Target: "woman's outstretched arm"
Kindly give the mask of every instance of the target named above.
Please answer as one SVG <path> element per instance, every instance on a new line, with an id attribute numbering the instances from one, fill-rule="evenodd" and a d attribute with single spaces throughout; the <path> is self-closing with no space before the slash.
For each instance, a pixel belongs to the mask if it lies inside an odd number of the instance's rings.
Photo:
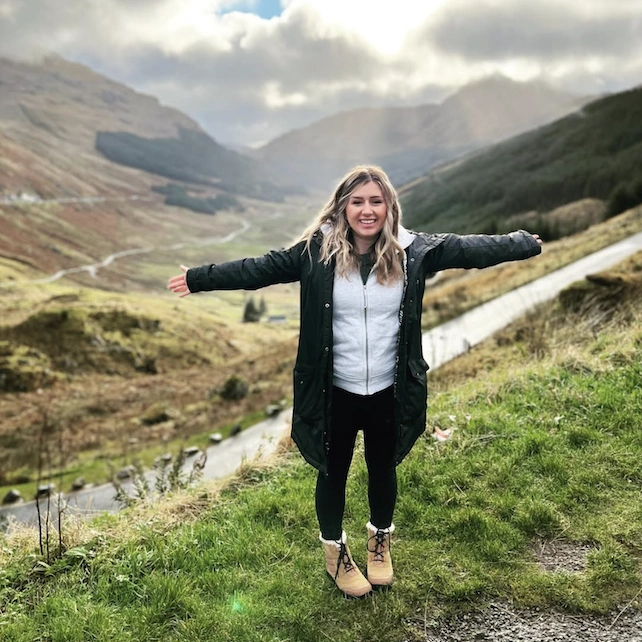
<path id="1" fill-rule="evenodd" d="M 301 262 L 301 257 L 305 243 L 302 242 L 292 247 L 277 251 L 272 251 L 260 257 L 235 260 L 219 264 L 211 264 L 193 268 L 181 267 L 184 273 L 170 278 L 168 282 L 168 289 L 182 297 L 195 292 L 218 290 L 235 290 L 240 289 L 253 290 L 277 283 L 288 283 L 300 280 Z"/>
<path id="2" fill-rule="evenodd" d="M 523 230 L 519 230 L 508 234 L 494 235 L 473 234 L 469 235 L 443 234 L 443 240 L 429 256 L 429 271 L 437 271 L 452 268 L 483 268 L 507 261 L 523 260 L 540 254 L 542 241 L 537 234 L 532 234 Z"/>

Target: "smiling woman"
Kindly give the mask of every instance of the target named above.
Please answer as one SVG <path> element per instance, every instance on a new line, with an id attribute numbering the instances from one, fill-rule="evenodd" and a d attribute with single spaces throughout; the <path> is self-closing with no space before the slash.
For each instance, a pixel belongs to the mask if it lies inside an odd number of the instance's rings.
<path id="1" fill-rule="evenodd" d="M 346 206 L 346 216 L 348 224 L 353 233 L 355 250 L 361 255 L 367 254 L 383 227 L 386 217 L 387 206 L 381 189 L 377 183 L 369 182 L 354 190 Z"/>
<path id="2" fill-rule="evenodd" d="M 357 166 L 343 178 L 328 201 L 294 246 L 258 257 L 189 269 L 182 266 L 184 273 L 171 278 L 167 287 L 181 297 L 198 291 L 244 289 L 253 290 L 275 283 L 300 282 L 300 333 L 298 353 L 293 374 L 294 394 L 292 437 L 306 460 L 318 470 L 315 501 L 327 571 L 345 596 L 362 597 L 374 588 L 390 587 L 393 578 L 390 544 L 397 493 L 396 466 L 404 459 L 426 427 L 426 365 L 422 353 L 421 327 L 422 299 L 427 275 L 450 267 L 481 268 L 505 261 L 524 259 L 540 253 L 539 237 L 523 231 L 498 236 L 411 233 L 400 226 L 401 211 L 396 191 L 381 168 L 374 166 Z M 346 484 L 358 430 L 363 430 L 368 479 L 369 521 L 367 525 L 367 580 L 352 560 L 343 526 Z"/>

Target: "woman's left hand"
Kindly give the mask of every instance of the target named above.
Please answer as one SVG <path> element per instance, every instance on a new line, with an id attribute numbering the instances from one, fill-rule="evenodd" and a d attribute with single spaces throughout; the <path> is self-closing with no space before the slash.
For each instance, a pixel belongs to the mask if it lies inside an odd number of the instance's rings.
<path id="1" fill-rule="evenodd" d="M 539 236 L 538 234 L 532 234 L 533 238 L 537 241 L 539 245 L 543 245 L 543 241 L 542 240 Z"/>
<path id="2" fill-rule="evenodd" d="M 179 266 L 184 273 L 170 278 L 168 282 L 168 289 L 177 294 L 182 298 L 191 294 L 186 279 L 186 274 L 189 268 L 183 265 Z"/>

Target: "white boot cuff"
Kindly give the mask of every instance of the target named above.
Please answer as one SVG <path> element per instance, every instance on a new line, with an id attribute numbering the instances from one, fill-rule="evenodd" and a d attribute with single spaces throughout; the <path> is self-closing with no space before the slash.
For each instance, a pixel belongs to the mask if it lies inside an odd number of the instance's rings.
<path id="1" fill-rule="evenodd" d="M 347 538 L 345 531 L 342 531 L 342 535 L 340 540 L 327 540 L 323 538 L 321 532 L 319 535 L 319 540 L 324 544 L 330 545 L 331 544 L 335 545 L 338 549 L 339 548 L 341 543 L 346 544 Z"/>
<path id="2" fill-rule="evenodd" d="M 394 523 L 391 523 L 390 527 L 384 529 L 380 529 L 375 526 L 370 522 L 368 522 L 367 525 L 368 530 L 369 530 L 374 533 L 378 531 L 383 531 L 384 533 L 391 534 L 394 532 L 395 528 Z"/>

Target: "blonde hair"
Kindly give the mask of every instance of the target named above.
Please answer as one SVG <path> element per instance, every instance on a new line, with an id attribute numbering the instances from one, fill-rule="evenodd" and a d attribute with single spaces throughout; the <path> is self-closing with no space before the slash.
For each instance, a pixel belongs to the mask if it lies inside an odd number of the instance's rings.
<path id="1" fill-rule="evenodd" d="M 351 230 L 346 217 L 346 207 L 353 192 L 366 183 L 373 182 L 380 186 L 387 209 L 387 215 L 382 229 L 373 247 L 375 259 L 373 269 L 379 283 L 384 284 L 403 278 L 402 258 L 403 249 L 397 239 L 401 217 L 401 210 L 396 191 L 385 173 L 379 166 L 364 165 L 356 167 L 345 175 L 326 204 L 299 239 L 306 241 L 306 248 L 309 254 L 313 234 L 324 226 L 320 258 L 322 262 L 336 261 L 336 269 L 339 275 L 344 276 L 356 269 L 360 268 L 361 260 L 354 247 Z"/>

